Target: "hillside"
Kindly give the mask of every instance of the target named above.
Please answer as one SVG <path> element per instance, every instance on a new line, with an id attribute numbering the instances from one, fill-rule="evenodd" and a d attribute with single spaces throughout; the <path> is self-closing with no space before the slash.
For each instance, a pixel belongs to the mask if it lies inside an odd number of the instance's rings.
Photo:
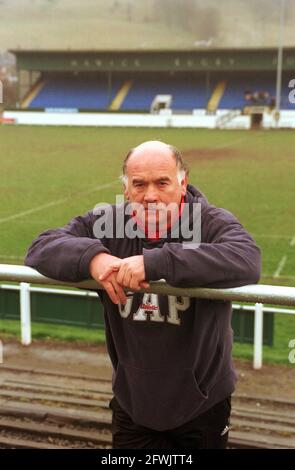
<path id="1" fill-rule="evenodd" d="M 212 0 L 143 0 L 87 0 L 12 0 L 0 0 L 0 51 L 13 48 L 70 49 L 180 49 L 204 47 L 269 47 L 277 45 L 279 13 L 279 0 L 273 0 Z M 285 39 L 285 46 L 294 46 L 295 0 L 287 0 Z"/>

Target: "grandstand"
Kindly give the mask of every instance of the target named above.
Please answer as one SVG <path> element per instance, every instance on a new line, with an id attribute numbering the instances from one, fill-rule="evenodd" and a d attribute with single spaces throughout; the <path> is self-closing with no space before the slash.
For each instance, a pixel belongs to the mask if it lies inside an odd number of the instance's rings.
<path id="1" fill-rule="evenodd" d="M 277 50 L 273 49 L 211 50 L 206 51 L 202 50 L 184 51 L 104 51 L 31 51 L 15 50 L 19 72 L 18 108 L 22 110 L 36 111 L 87 112 L 149 113 L 157 95 L 171 96 L 170 112 L 174 114 L 192 115 L 195 111 L 212 116 L 222 112 L 228 114 L 227 121 L 234 119 L 241 114 L 259 114 L 260 118 L 252 121 L 261 123 L 265 112 L 267 120 L 275 107 L 276 73 Z M 294 75 L 295 63 L 295 48 L 287 48 L 284 55 L 283 79 L 281 109 L 293 112 L 295 107 L 288 99 L 290 91 L 288 84 Z"/>
<path id="2" fill-rule="evenodd" d="M 42 76 L 32 87 L 23 101 L 20 107 L 29 109 L 64 108 L 86 110 L 140 111 L 149 112 L 154 97 L 159 94 L 172 94 L 172 110 L 189 110 L 206 107 L 208 99 L 206 92 L 204 77 L 181 74 L 172 75 L 168 74 L 132 74 L 117 76 L 112 80 L 112 87 L 109 91 L 106 77 L 98 74 L 88 74 L 82 73 L 81 75 L 67 74 Z"/>
<path id="3" fill-rule="evenodd" d="M 168 94 L 172 96 L 171 110 L 178 110 L 189 111 L 202 108 L 214 112 L 218 109 L 243 109 L 247 106 L 257 104 L 271 106 L 275 96 L 276 82 L 275 74 L 269 75 L 262 74 L 258 76 L 252 73 L 243 76 L 225 73 L 220 76 L 213 77 L 211 88 L 206 86 L 206 79 L 204 74 L 185 74 L 181 73 L 173 74 L 131 74 L 113 77 L 112 90 L 108 89 L 108 84 L 105 76 L 97 74 L 87 74 L 83 73 L 78 76 L 74 74 L 44 75 L 37 80 L 21 103 L 22 109 L 41 109 L 52 108 L 90 110 L 135 111 L 149 112 L 155 95 Z M 285 77 L 283 81 L 282 109 L 294 109 L 288 99 L 290 75 Z M 245 90 L 250 90 L 259 94 L 262 90 L 268 94 L 268 99 L 245 100 Z"/>

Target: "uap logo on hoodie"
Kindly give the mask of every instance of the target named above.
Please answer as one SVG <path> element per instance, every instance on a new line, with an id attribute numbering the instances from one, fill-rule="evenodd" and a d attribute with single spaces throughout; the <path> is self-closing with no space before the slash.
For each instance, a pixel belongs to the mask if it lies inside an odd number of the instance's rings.
<path id="1" fill-rule="evenodd" d="M 132 315 L 134 321 L 142 321 L 165 322 L 176 325 L 181 325 L 181 317 L 179 313 L 188 309 L 190 305 L 191 299 L 188 297 L 179 297 L 168 295 L 168 310 L 166 315 L 161 314 L 158 295 L 153 293 L 145 293 L 143 296 L 139 307 Z M 119 311 L 122 318 L 127 318 L 131 313 L 134 296 L 133 294 L 131 295 L 127 295 L 127 301 L 125 305 L 118 305 Z"/>

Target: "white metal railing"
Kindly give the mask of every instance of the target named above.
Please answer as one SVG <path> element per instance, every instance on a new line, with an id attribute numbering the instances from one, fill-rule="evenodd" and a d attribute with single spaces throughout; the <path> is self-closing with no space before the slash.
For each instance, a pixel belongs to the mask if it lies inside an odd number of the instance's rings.
<path id="1" fill-rule="evenodd" d="M 225 114 L 223 114 L 216 119 L 216 128 L 222 129 L 225 125 L 231 121 L 236 117 L 242 114 L 240 110 L 231 110 Z"/>
<path id="2" fill-rule="evenodd" d="M 215 300 L 223 300 L 249 302 L 255 302 L 255 307 L 245 306 L 241 307 L 246 310 L 251 310 L 255 312 L 254 329 L 254 346 L 253 367 L 257 369 L 261 368 L 262 364 L 263 328 L 263 313 L 266 312 L 295 314 L 294 310 L 267 308 L 264 307 L 263 303 L 282 305 L 295 306 L 295 288 L 291 287 L 274 286 L 266 285 L 251 285 L 235 288 L 222 289 L 200 288 L 184 288 L 172 287 L 163 280 L 150 282 L 150 288 L 141 291 L 170 295 L 191 297 Z M 98 286 L 96 281 L 90 280 L 74 283 L 59 281 L 48 278 L 31 268 L 23 266 L 0 264 L 0 281 L 8 281 L 19 282 L 21 286 L 3 285 L 1 287 L 7 289 L 20 289 L 21 332 L 22 344 L 27 345 L 31 344 L 31 324 L 30 291 L 37 291 L 42 292 L 45 288 L 35 287 L 31 287 L 29 283 L 50 285 L 71 286 L 91 290 L 97 290 Z M 73 291 L 46 289 L 46 292 L 57 292 L 64 295 L 73 295 Z M 75 295 L 92 296 L 97 294 L 89 292 L 75 291 Z"/>

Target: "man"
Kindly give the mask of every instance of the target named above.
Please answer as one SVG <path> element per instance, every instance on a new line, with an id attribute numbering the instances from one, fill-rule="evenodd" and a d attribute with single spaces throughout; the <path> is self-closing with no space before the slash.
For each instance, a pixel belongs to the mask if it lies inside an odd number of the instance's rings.
<path id="1" fill-rule="evenodd" d="M 210 205 L 204 195 L 188 183 L 188 172 L 179 150 L 160 141 L 146 142 L 131 150 L 125 159 L 123 167 L 124 192 L 126 201 L 119 209 L 115 206 L 96 215 L 92 210 L 84 216 L 75 218 L 65 227 L 43 233 L 32 243 L 25 262 L 51 278 L 69 281 L 77 281 L 91 277 L 99 282 L 104 288 L 99 294 L 104 306 L 107 347 L 114 368 L 113 381 L 114 397 L 110 403 L 113 413 L 112 430 L 114 448 L 225 448 L 228 436 L 230 409 L 230 399 L 236 379 L 231 358 L 232 338 L 230 302 L 151 294 L 137 292 L 142 288 L 148 288 L 150 281 L 165 279 L 171 286 L 186 287 L 234 287 L 258 282 L 260 272 L 260 252 L 253 240 L 236 218 L 227 211 Z M 125 230 L 123 237 L 107 231 L 107 226 L 117 226 L 123 209 L 123 227 L 132 226 L 132 230 Z M 201 206 L 201 227 L 193 215 Z M 193 235 L 201 228 L 199 244 Z"/>

